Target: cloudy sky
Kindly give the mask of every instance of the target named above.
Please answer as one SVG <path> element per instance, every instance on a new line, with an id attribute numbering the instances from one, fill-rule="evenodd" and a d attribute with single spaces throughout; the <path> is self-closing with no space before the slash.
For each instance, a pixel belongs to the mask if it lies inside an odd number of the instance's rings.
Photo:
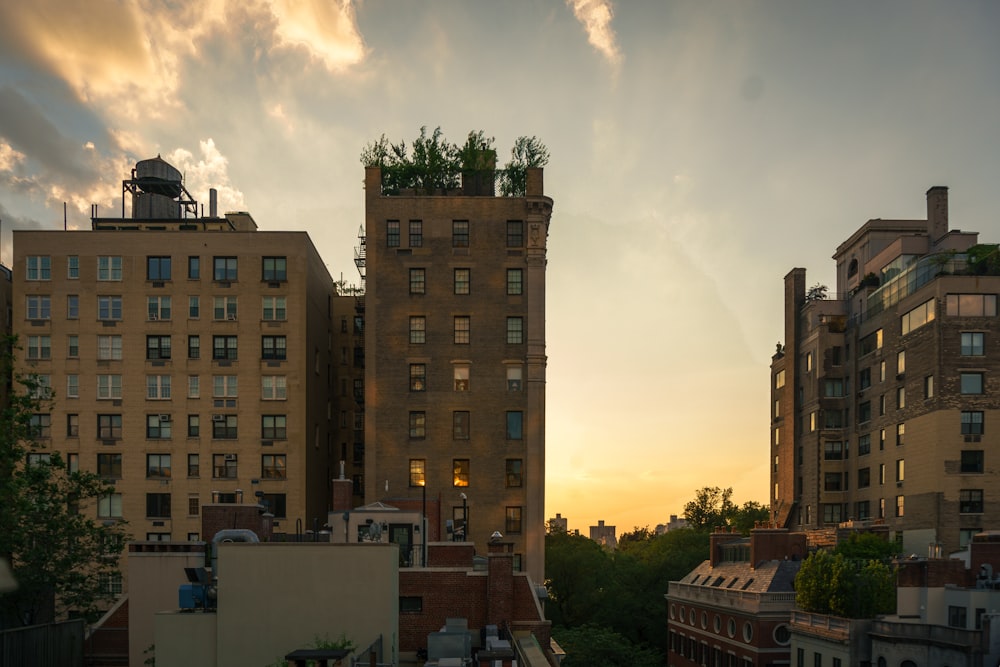
<path id="1" fill-rule="evenodd" d="M 396 0 L 12 0 L 0 3 L 0 260 L 11 262 L 11 228 L 61 228 L 65 201 L 70 227 L 88 227 L 91 203 L 105 216 L 121 212 L 121 182 L 135 161 L 159 154 L 185 172 L 188 191 L 205 203 L 209 186 L 220 189 L 220 210 L 249 210 L 263 229 L 308 230 L 334 277 L 357 281 L 352 250 L 364 218 L 360 150 L 371 139 L 413 140 L 421 126 L 440 127 L 453 143 L 475 129 L 495 138 L 502 158 L 519 135 L 537 135 L 552 152 L 544 187 L 555 203 L 549 240 L 547 516 L 559 512 L 581 531 L 601 518 L 623 530 L 664 522 L 704 485 L 734 486 L 736 500 L 768 500 L 768 360 L 782 334 L 782 277 L 795 265 L 808 268 L 807 283 L 833 283 L 832 254 L 837 244 L 869 218 L 923 218 L 928 186 L 950 185 L 952 227 L 982 231 L 982 240 L 999 241 L 1000 113 L 1000 3 L 987 1 L 609 0 L 402 1 Z"/>

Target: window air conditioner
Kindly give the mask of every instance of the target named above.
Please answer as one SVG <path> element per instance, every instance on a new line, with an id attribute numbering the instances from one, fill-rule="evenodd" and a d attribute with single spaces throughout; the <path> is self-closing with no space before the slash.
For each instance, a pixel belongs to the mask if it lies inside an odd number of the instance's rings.
<path id="1" fill-rule="evenodd" d="M 172 417 L 168 414 L 160 414 L 158 419 L 162 422 L 170 422 Z"/>
<path id="2" fill-rule="evenodd" d="M 234 321 L 238 320 L 236 314 L 231 313 L 227 315 L 227 320 L 230 321 Z"/>
<path id="3" fill-rule="evenodd" d="M 155 314 L 149 314 L 148 316 L 148 320 L 151 321 L 156 321 L 158 320 L 158 316 Z"/>
<path id="4" fill-rule="evenodd" d="M 212 417 L 212 421 L 215 422 L 220 422 L 225 421 L 225 416 L 221 414 L 213 414 Z"/>
<path id="5" fill-rule="evenodd" d="M 224 460 L 228 462 L 237 460 L 237 455 L 235 454 L 225 454 L 224 456 Z"/>

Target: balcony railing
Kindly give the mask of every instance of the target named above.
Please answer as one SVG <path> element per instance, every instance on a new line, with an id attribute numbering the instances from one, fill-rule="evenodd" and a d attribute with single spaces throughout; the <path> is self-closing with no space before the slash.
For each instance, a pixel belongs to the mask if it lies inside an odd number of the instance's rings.
<path id="1" fill-rule="evenodd" d="M 717 588 L 710 586 L 705 586 L 671 582 L 668 589 L 668 595 L 672 598 L 738 609 L 749 612 L 778 611 L 785 611 L 790 610 L 794 607 L 796 594 L 792 592 L 777 592 L 763 593 Z"/>

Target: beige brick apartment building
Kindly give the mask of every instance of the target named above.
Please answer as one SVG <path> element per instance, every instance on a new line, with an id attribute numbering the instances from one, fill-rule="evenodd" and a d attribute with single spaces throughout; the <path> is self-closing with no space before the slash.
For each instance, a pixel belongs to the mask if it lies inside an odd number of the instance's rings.
<path id="1" fill-rule="evenodd" d="M 346 448 L 354 418 L 345 411 L 342 430 L 331 417 L 339 409 L 328 390 L 351 363 L 349 321 L 334 326 L 332 280 L 306 232 L 260 231 L 248 213 L 202 217 L 180 217 L 187 204 L 177 171 L 157 158 L 138 165 L 139 177 L 125 182 L 122 194 L 132 193 L 135 218 L 93 218 L 91 230 L 14 231 L 12 330 L 19 338 L 18 372 L 36 374 L 52 388 L 52 410 L 34 417 L 40 442 L 64 453 L 72 465 L 96 472 L 115 484 L 115 493 L 89 509 L 100 520 L 128 520 L 130 533 L 137 540 L 200 540 L 200 505 L 215 502 L 263 502 L 274 515 L 275 532 L 293 532 L 325 523 L 336 459 Z M 337 438 L 344 440 L 340 453 L 335 450 Z"/>
<path id="2" fill-rule="evenodd" d="M 366 501 L 421 498 L 423 492 L 441 500 L 444 524 L 450 520 L 459 532 L 468 520 L 468 536 L 482 553 L 495 530 L 514 543 L 515 567 L 528 572 L 536 583 L 544 579 L 545 282 L 547 233 L 553 200 L 543 195 L 541 168 L 528 170 L 526 196 L 494 196 L 491 181 L 485 190 L 430 194 L 383 192 L 380 169 L 366 170 L 366 373 L 365 377 Z"/>
<path id="3" fill-rule="evenodd" d="M 1000 469 L 995 451 L 997 421 L 1000 417 L 1000 345 L 997 312 L 1000 277 L 973 233 L 949 229 L 947 187 L 933 187 L 927 193 L 927 220 L 870 220 L 836 249 L 837 277 L 836 292 L 825 296 L 807 291 L 805 269 L 795 268 L 785 278 L 785 342 L 773 357 L 771 369 L 771 509 L 779 524 L 796 529 L 829 527 L 850 519 L 885 521 L 910 553 L 926 554 L 930 544 L 946 553 L 964 547 L 976 532 L 1000 528 Z"/>

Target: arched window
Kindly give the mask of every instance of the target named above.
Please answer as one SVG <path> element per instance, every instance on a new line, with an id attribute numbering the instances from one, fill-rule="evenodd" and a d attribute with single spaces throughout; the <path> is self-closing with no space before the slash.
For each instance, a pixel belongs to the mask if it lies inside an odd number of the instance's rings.
<path id="1" fill-rule="evenodd" d="M 859 270 L 859 264 L 857 258 L 851 260 L 848 269 L 848 277 L 851 277 L 857 274 Z"/>

